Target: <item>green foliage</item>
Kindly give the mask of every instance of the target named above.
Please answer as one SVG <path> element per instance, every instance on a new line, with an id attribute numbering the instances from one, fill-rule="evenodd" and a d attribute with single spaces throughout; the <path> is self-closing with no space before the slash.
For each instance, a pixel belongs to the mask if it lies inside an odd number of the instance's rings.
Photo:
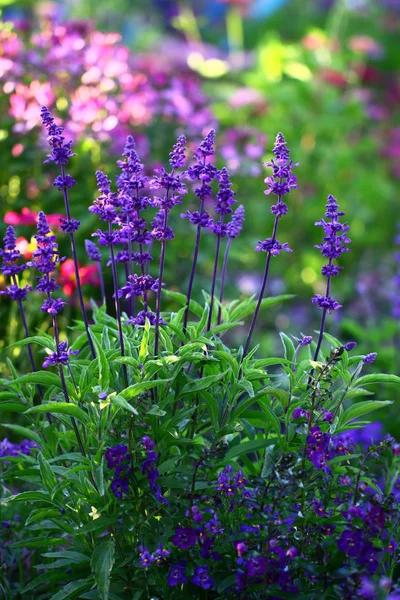
<path id="1" fill-rule="evenodd" d="M 230 349 L 224 342 L 218 327 L 205 332 L 207 305 L 193 304 L 198 321 L 190 321 L 185 344 L 175 330 L 182 316 L 170 315 L 176 326 L 164 325 L 161 352 L 158 358 L 153 357 L 154 331 L 149 325 L 126 332 L 126 357 L 119 356 L 115 320 L 96 309 L 93 329 L 97 358 L 90 361 L 85 347 L 69 364 L 75 379 L 68 379 L 69 403 L 63 396 L 58 374 L 45 371 L 27 376 L 14 372 L 13 379 L 3 381 L 2 402 L 15 408 L 24 425 L 5 425 L 14 432 L 37 443 L 41 450 L 4 461 L 1 473 L 4 488 L 2 505 L 8 515 L 16 509 L 23 514 L 23 535 L 13 539 L 13 553 L 27 547 L 33 554 L 37 577 L 23 578 L 25 598 L 32 594 L 51 600 L 65 598 L 139 599 L 168 594 L 164 564 L 146 571 L 140 564 L 139 546 L 156 548 L 159 541 L 172 552 L 171 538 L 176 527 L 187 522 L 188 490 L 213 498 L 217 477 L 227 465 L 266 491 L 272 483 L 276 494 L 282 484 L 275 477 L 284 464 L 290 465 L 282 476 L 290 479 L 292 501 L 301 503 L 318 493 L 315 488 L 322 474 L 305 457 L 307 432 L 306 421 L 292 418 L 298 406 L 310 412 L 312 422 L 336 437 L 350 428 L 361 427 L 372 411 L 385 410 L 393 401 L 370 398 L 371 392 L 364 387 L 378 384 L 387 393 L 400 383 L 400 378 L 387 374 L 363 374 L 363 357 L 350 357 L 336 338 L 328 335 L 319 360 L 314 363 L 309 347 L 301 348 L 296 340 L 282 333 L 284 358 L 257 358 L 253 349 L 243 361 L 241 349 Z M 116 499 L 110 486 L 113 475 L 104 458 L 107 448 L 125 444 L 131 457 L 128 492 Z M 149 435 L 156 444 L 158 481 L 167 505 L 156 501 L 141 466 L 143 459 L 142 435 Z M 351 452 L 330 456 L 327 464 L 332 473 L 329 493 L 333 494 L 341 473 L 358 473 L 361 453 Z M 224 325 L 232 325 L 247 312 L 249 300 L 227 307 Z M 217 585 L 221 595 L 232 588 L 232 575 L 225 575 Z M 313 521 L 309 512 L 307 517 L 297 516 L 296 527 L 301 531 Z M 36 407 L 37 382 L 44 388 L 46 401 Z M 378 490 L 377 484 L 360 469 L 359 480 Z M 331 425 L 323 421 L 325 408 L 336 415 Z M 127 366 L 129 385 L 125 389 L 120 365 Z M 30 341 L 46 348 L 42 336 Z M 101 334 L 96 329 L 98 320 L 102 322 Z M 331 349 L 328 359 L 323 358 L 329 345 Z M 47 421 L 49 414 L 55 418 L 54 424 Z M 182 297 L 175 294 L 174 299 L 182 304 Z M 231 519 L 242 519 L 234 512 Z M 19 490 L 11 492 L 10 483 Z"/>

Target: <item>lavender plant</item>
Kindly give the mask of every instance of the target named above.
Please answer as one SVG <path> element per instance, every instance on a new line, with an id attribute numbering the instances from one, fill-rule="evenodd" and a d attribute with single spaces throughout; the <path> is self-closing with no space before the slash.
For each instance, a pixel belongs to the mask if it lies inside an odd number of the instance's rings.
<path id="1" fill-rule="evenodd" d="M 107 305 L 92 303 L 94 322 L 87 327 L 95 349 L 94 359 L 85 347 L 88 339 L 84 323 L 73 326 L 76 336 L 69 347 L 61 335 L 57 318 L 63 306 L 54 276 L 62 258 L 43 212 L 39 216 L 36 251 L 29 266 L 40 272 L 35 290 L 46 295 L 41 309 L 52 317 L 52 335 L 40 331 L 18 343 L 45 354 L 43 369 L 20 375 L 11 364 L 9 377 L 1 379 L 0 410 L 18 414 L 18 423 L 4 425 L 25 441 L 0 443 L 1 508 L 2 512 L 0 590 L 5 598 L 48 599 L 77 598 L 113 600 L 180 598 L 219 599 L 300 598 L 395 600 L 400 595 L 398 538 L 400 518 L 400 445 L 389 434 L 366 444 L 354 434 L 369 425 L 366 416 L 389 405 L 391 400 L 371 399 L 370 386 L 378 385 L 379 395 L 387 384 L 399 385 L 400 378 L 389 374 L 367 372 L 377 354 L 354 355 L 355 342 L 342 343 L 326 332 L 326 312 L 339 307 L 330 294 L 331 279 L 340 269 L 332 262 L 348 249 L 347 226 L 339 223 L 340 211 L 332 195 L 328 199 L 323 241 L 319 248 L 329 261 L 322 270 L 327 279 L 327 294 L 313 298 L 324 314 L 316 343 L 310 335 L 281 335 L 284 357 L 258 357 L 249 344 L 260 309 L 290 299 L 286 296 L 263 299 L 271 257 L 289 248 L 276 240 L 278 222 L 287 209 L 281 198 L 296 186 L 284 137 L 279 133 L 274 149 L 274 177 L 267 179 L 268 190 L 278 195 L 272 236 L 257 246 L 267 254 L 263 285 L 258 298 L 222 303 L 230 244 L 243 227 L 244 209 L 239 207 L 228 223 L 221 223 L 234 201 L 228 173 L 206 162 L 213 152 L 214 133 L 208 134 L 188 171 L 190 179 L 204 182 L 194 191 L 201 201 L 200 212 L 186 214 L 197 226 L 194 257 L 186 295 L 164 289 L 166 295 L 178 308 L 161 311 L 162 280 L 167 241 L 174 237 L 168 214 L 187 190 L 175 170 L 184 167 L 184 138 L 179 138 L 170 156 L 171 173 L 161 169 L 151 181 L 145 176 L 131 137 L 127 142 L 115 193 L 105 173 L 97 172 L 100 195 L 89 209 L 108 225 L 96 233 L 100 246 L 108 249 L 114 284 L 115 317 L 107 313 Z M 208 226 L 217 237 L 214 276 L 202 304 L 192 297 L 202 227 Z M 22 272 L 13 230 L 6 231 L 3 273 L 12 278 L 7 293 L 22 301 L 26 291 L 15 278 Z M 245 348 L 231 348 L 225 334 L 254 311 Z M 222 237 L 228 237 L 221 274 L 219 313 L 215 325 L 212 317 Z M 220 183 L 214 219 L 203 209 L 214 178 Z M 119 302 L 133 295 L 143 300 L 143 311 L 126 315 Z M 152 266 L 149 245 L 161 240 L 158 269 Z M 101 255 L 92 242 L 85 243 L 90 259 L 101 265 Z M 150 294 L 156 293 L 156 313 L 149 309 Z M 55 417 L 51 424 L 44 417 L 47 413 Z M 162 188 L 162 197 L 151 195 Z"/>
<path id="2" fill-rule="evenodd" d="M 71 245 L 79 302 L 83 320 L 87 335 L 92 358 L 96 357 L 93 344 L 89 331 L 88 320 L 85 309 L 80 279 L 75 237 L 75 232 L 79 229 L 80 222 L 72 218 L 70 211 L 68 196 L 68 189 L 72 188 L 76 183 L 69 174 L 66 173 L 65 168 L 73 154 L 71 141 L 65 143 L 65 139 L 62 127 L 57 126 L 50 112 L 46 107 L 42 107 L 41 112 L 41 116 L 42 122 L 46 129 L 48 134 L 47 140 L 51 148 L 51 153 L 47 155 L 46 163 L 53 162 L 60 167 L 61 174 L 55 178 L 53 185 L 63 192 L 64 204 L 66 214 L 66 218 L 61 220 L 61 229 L 70 236 Z"/>

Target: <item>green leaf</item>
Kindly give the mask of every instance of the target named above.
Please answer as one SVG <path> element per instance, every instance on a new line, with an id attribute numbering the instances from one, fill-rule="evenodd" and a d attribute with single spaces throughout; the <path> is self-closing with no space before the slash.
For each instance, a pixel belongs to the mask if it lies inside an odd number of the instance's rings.
<path id="1" fill-rule="evenodd" d="M 48 558 L 63 558 L 68 559 L 74 564 L 80 564 L 84 562 L 88 562 L 90 559 L 88 556 L 82 553 L 74 551 L 63 550 L 59 551 L 43 553 L 42 556 Z"/>
<path id="2" fill-rule="evenodd" d="M 12 502 L 36 502 L 40 501 L 41 502 L 45 502 L 49 504 L 54 504 L 50 500 L 49 494 L 43 492 L 35 491 L 27 491 L 7 498 L 7 501 Z"/>
<path id="3" fill-rule="evenodd" d="M 284 347 L 284 357 L 291 362 L 293 361 L 295 351 L 295 347 L 293 342 L 285 333 L 281 332 L 279 333 L 282 343 Z"/>
<path id="4" fill-rule="evenodd" d="M 147 412 L 147 414 L 160 417 L 164 416 L 167 414 L 166 411 L 162 410 L 158 405 L 153 405 L 151 409 Z"/>
<path id="5" fill-rule="evenodd" d="M 57 484 L 57 480 L 55 475 L 52 470 L 51 467 L 41 452 L 38 455 L 39 465 L 42 478 L 44 485 L 50 493 Z"/>
<path id="6" fill-rule="evenodd" d="M 202 390 L 201 397 L 206 403 L 210 412 L 210 418 L 212 425 L 216 431 L 218 431 L 219 425 L 219 409 L 217 401 L 214 396 L 205 390 Z"/>
<path id="7" fill-rule="evenodd" d="M 366 375 L 357 379 L 355 382 L 355 385 L 360 386 L 373 384 L 380 383 L 389 383 L 400 384 L 400 377 L 392 374 L 379 373 L 375 374 Z"/>
<path id="8" fill-rule="evenodd" d="M 90 420 L 88 415 L 80 408 L 76 404 L 64 402 L 48 402 L 31 408 L 25 412 L 25 414 L 41 412 L 47 412 L 65 415 L 73 417 L 77 420 L 85 424 L 88 424 Z"/>
<path id="9" fill-rule="evenodd" d="M 378 410 L 393 403 L 392 401 L 365 401 L 353 405 L 346 409 L 341 416 L 339 424 L 340 426 L 344 425 L 353 420 L 376 410 Z"/>
<path id="10" fill-rule="evenodd" d="M 55 386 L 62 389 L 62 384 L 59 376 L 54 373 L 49 372 L 45 371 L 35 371 L 37 372 L 27 374 L 19 377 L 13 383 L 24 384 L 40 384 L 46 386 Z"/>
<path id="11" fill-rule="evenodd" d="M 40 523 L 46 519 L 60 518 L 60 509 L 44 508 L 39 508 L 41 509 L 36 509 L 30 512 L 29 516 L 25 522 L 25 526 L 32 524 L 36 522 L 40 522 Z M 38 539 L 42 541 L 41 545 L 43 546 L 47 544 L 46 538 L 41 537 Z"/>
<path id="12" fill-rule="evenodd" d="M 22 595 L 33 590 L 38 586 L 44 583 L 56 583 L 60 581 L 65 580 L 65 572 L 50 572 L 48 573 L 44 573 L 38 576 L 25 587 L 21 591 L 21 597 L 23 597 Z"/>
<path id="13" fill-rule="evenodd" d="M 118 395 L 123 398 L 127 400 L 136 396 L 150 389 L 169 383 L 172 379 L 159 379 L 157 380 L 140 382 L 133 385 L 120 392 Z"/>
<path id="14" fill-rule="evenodd" d="M 144 362 L 149 353 L 148 349 L 149 343 L 150 328 L 150 324 L 149 319 L 146 318 L 145 323 L 143 330 L 143 335 L 142 340 L 139 351 L 139 357 L 140 364 Z"/>
<path id="15" fill-rule="evenodd" d="M 243 306 L 243 302 L 236 308 L 231 312 L 230 317 L 231 320 L 236 321 L 240 320 L 244 317 L 254 313 L 255 308 L 257 303 L 256 299 Z M 288 294 L 263 299 L 260 308 L 261 310 L 265 308 L 273 306 L 287 300 L 294 298 L 296 296 Z"/>
<path id="16" fill-rule="evenodd" d="M 224 460 L 227 461 L 237 457 L 243 454 L 247 454 L 255 452 L 268 446 L 275 442 L 277 440 L 265 439 L 257 439 L 254 440 L 243 442 L 234 446 L 228 450 L 224 457 Z"/>
<path id="17" fill-rule="evenodd" d="M 100 344 L 95 335 L 93 335 L 92 338 L 95 347 L 98 364 L 99 370 L 99 384 L 102 390 L 107 391 L 109 387 L 110 381 L 110 371 L 109 362 L 106 357 L 106 355 L 101 344 Z"/>
<path id="18" fill-rule="evenodd" d="M 89 533 L 100 530 L 105 530 L 111 525 L 115 524 L 116 518 L 99 517 L 84 525 L 75 531 L 73 535 L 84 534 Z"/>
<path id="19" fill-rule="evenodd" d="M 59 546 L 66 543 L 66 539 L 60 537 L 52 538 L 42 535 L 31 538 L 22 540 L 11 545 L 16 548 L 22 548 L 26 547 L 31 548 L 47 548 L 51 546 Z M 32 511 L 34 513 L 41 511 L 46 511 L 46 509 L 40 509 L 37 511 Z M 59 510 L 57 510 L 57 517 L 61 516 Z M 25 523 L 28 524 L 28 519 Z M 30 523 L 34 522 L 31 519 Z M 50 510 L 46 512 L 51 512 Z"/>
<path id="20" fill-rule="evenodd" d="M 109 596 L 110 580 L 110 576 L 114 561 L 115 545 L 114 540 L 109 539 L 102 542 L 96 546 L 93 552 L 91 560 L 91 568 L 102 600 L 108 600 Z"/>
<path id="21" fill-rule="evenodd" d="M 40 336 L 32 336 L 16 342 L 10 345 L 10 347 L 19 346 L 24 346 L 30 344 L 35 343 L 45 348 L 50 350 L 55 351 L 55 344 L 54 339 L 50 337 Z"/>
<path id="22" fill-rule="evenodd" d="M 5 427 L 21 435 L 22 436 L 34 441 L 39 445 L 40 445 L 44 442 L 43 441 L 39 435 L 34 431 L 22 426 L 14 424 L 7 424 L 1 423 L 2 427 Z"/>
<path id="23" fill-rule="evenodd" d="M 181 305 L 181 306 L 186 307 L 187 303 L 187 296 L 184 294 L 167 290 L 164 290 L 164 293 L 171 298 Z M 201 305 L 195 301 L 191 299 L 190 302 L 189 308 L 192 313 L 201 318 L 203 310 Z"/>
<path id="24" fill-rule="evenodd" d="M 138 415 L 138 413 L 136 409 L 130 404 L 129 404 L 127 400 L 119 394 L 115 395 L 110 395 L 109 397 L 110 403 L 118 406 L 132 413 L 133 414 Z"/>
<path id="25" fill-rule="evenodd" d="M 182 389 L 178 397 L 197 392 L 201 390 L 206 389 L 222 379 L 230 370 L 229 368 L 223 372 L 218 374 L 208 376 L 198 379 L 189 381 Z"/>
<path id="26" fill-rule="evenodd" d="M 250 398 L 254 398 L 255 395 L 253 386 L 250 381 L 245 380 L 241 380 L 239 383 L 239 386 L 240 388 L 245 390 L 247 394 Z"/>
<path id="27" fill-rule="evenodd" d="M 76 581 L 71 582 L 66 585 L 58 592 L 49 599 L 52 600 L 65 600 L 76 597 L 78 592 L 80 592 L 90 587 L 90 583 L 86 578 L 85 580 L 81 579 Z"/>

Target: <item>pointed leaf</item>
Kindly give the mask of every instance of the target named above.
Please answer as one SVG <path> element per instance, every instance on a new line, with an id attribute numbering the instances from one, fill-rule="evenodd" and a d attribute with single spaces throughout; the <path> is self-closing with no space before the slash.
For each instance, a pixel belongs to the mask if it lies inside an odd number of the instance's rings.
<path id="1" fill-rule="evenodd" d="M 91 560 L 91 568 L 102 600 L 109 600 L 110 577 L 111 571 L 114 563 L 115 543 L 111 538 L 102 542 L 96 546 L 93 552 Z"/>
<path id="2" fill-rule="evenodd" d="M 222 379 L 230 370 L 229 368 L 223 372 L 218 374 L 208 376 L 198 379 L 189 381 L 183 388 L 180 393 L 179 397 L 189 394 L 197 392 L 201 390 L 206 389 Z"/>
<path id="3" fill-rule="evenodd" d="M 392 401 L 363 401 L 365 402 L 360 402 L 351 406 L 344 411 L 340 419 L 340 425 L 343 425 L 359 417 L 380 409 L 393 403 Z"/>
<path id="4" fill-rule="evenodd" d="M 90 582 L 86 579 L 83 579 L 71 582 L 64 586 L 63 588 L 50 598 L 50 600 L 67 600 L 71 598 L 78 597 L 78 593 L 90 587 L 91 586 Z"/>
<path id="5" fill-rule="evenodd" d="M 77 420 L 85 424 L 88 424 L 90 420 L 88 415 L 80 408 L 76 404 L 64 402 L 50 402 L 37 406 L 30 408 L 32 409 L 27 410 L 25 414 L 41 412 L 48 412 L 52 413 L 65 415 L 73 417 Z"/>
<path id="6" fill-rule="evenodd" d="M 270 445 L 277 440 L 265 439 L 258 439 L 256 440 L 246 441 L 236 445 L 229 449 L 225 455 L 224 460 L 228 461 L 241 455 L 246 454 L 253 453 Z"/>
<path id="7" fill-rule="evenodd" d="M 150 389 L 169 383 L 172 380 L 168 379 L 160 379 L 156 380 L 139 382 L 121 391 L 118 395 L 123 398 L 127 400 L 132 398 Z"/>

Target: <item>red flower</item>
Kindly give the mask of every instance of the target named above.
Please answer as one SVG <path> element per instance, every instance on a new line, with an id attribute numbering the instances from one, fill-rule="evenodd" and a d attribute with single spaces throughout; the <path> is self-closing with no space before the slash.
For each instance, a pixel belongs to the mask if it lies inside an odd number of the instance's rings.
<path id="1" fill-rule="evenodd" d="M 65 295 L 71 296 L 76 288 L 76 281 L 74 267 L 74 263 L 72 259 L 68 259 L 61 264 L 60 271 L 59 282 Z M 79 266 L 79 273 L 82 286 L 86 284 L 97 286 L 100 282 L 97 269 L 97 265 L 88 265 L 84 266 Z"/>
<path id="2" fill-rule="evenodd" d="M 323 81 L 332 85 L 338 88 L 343 89 L 347 87 L 348 83 L 347 78 L 338 70 L 326 68 L 321 72 L 321 76 Z"/>

